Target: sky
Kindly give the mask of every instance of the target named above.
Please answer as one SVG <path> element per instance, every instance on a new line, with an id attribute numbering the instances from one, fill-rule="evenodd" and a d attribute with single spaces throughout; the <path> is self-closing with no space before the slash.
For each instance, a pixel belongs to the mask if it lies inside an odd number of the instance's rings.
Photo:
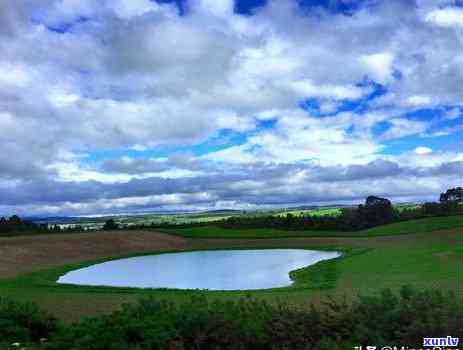
<path id="1" fill-rule="evenodd" d="M 0 215 L 88 215 L 179 210 L 248 209 L 361 202 L 368 195 L 385 196 L 396 202 L 437 200 L 440 192 L 463 183 L 463 2 L 444 0 L 235 0 L 41 0 L 1 1 L 0 6 Z"/>

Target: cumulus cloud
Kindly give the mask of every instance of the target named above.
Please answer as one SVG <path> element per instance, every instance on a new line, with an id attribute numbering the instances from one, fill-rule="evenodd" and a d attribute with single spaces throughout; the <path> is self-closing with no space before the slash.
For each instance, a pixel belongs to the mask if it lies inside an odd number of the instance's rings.
<path id="1" fill-rule="evenodd" d="M 420 133 L 426 131 L 427 127 L 429 126 L 429 122 L 425 121 L 405 119 L 403 118 L 395 118 L 388 121 L 390 125 L 389 129 L 381 136 L 385 140 L 391 139 L 395 139 L 403 137 Z"/>
<path id="2" fill-rule="evenodd" d="M 368 72 L 372 79 L 380 83 L 386 84 L 392 77 L 393 69 L 392 65 L 394 57 L 391 53 L 379 53 L 362 56 L 361 59 L 367 67 Z"/>
<path id="3" fill-rule="evenodd" d="M 414 152 L 417 154 L 423 155 L 427 154 L 432 153 L 432 149 L 428 147 L 422 146 L 415 148 Z"/>
<path id="4" fill-rule="evenodd" d="M 445 27 L 463 27 L 463 11 L 461 8 L 452 7 L 448 8 L 436 9 L 429 12 L 426 16 L 425 20 L 434 24 Z"/>

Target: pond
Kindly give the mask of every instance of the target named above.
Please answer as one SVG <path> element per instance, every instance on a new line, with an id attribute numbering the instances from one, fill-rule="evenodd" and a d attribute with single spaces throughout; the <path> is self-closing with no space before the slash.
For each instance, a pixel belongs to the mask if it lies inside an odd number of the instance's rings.
<path id="1" fill-rule="evenodd" d="M 245 290 L 275 288 L 289 286 L 292 282 L 289 276 L 290 271 L 311 265 L 323 260 L 332 259 L 341 255 L 337 252 L 319 251 L 300 249 L 260 249 L 258 250 L 230 250 L 198 251 L 161 254 L 128 258 L 109 261 L 69 272 L 59 278 L 58 283 L 98 286 L 133 287 L 144 288 L 202 289 L 215 290 Z"/>

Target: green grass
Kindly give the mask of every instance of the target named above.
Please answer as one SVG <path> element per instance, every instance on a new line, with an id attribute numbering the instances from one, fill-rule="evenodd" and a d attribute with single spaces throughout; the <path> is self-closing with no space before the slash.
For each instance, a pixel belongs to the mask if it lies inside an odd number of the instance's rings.
<path id="1" fill-rule="evenodd" d="M 63 228 L 79 226 L 89 230 L 101 229 L 104 224 L 109 218 L 113 218 L 117 223 L 124 227 L 128 227 L 138 225 L 149 225 L 153 224 L 157 225 L 166 224 L 174 224 L 178 225 L 204 223 L 218 221 L 226 219 L 234 215 L 244 215 L 240 212 L 228 212 L 203 213 L 179 214 L 157 214 L 135 215 L 125 215 L 110 217 L 112 216 L 93 218 L 78 218 L 62 222 L 57 222 L 57 224 Z"/>
<path id="2" fill-rule="evenodd" d="M 313 216 L 334 215 L 339 215 L 341 212 L 341 208 L 334 207 L 332 208 L 318 208 L 314 209 L 298 210 L 289 210 L 280 212 L 274 215 L 279 216 L 285 216 L 289 214 L 296 216 L 310 215 Z"/>
<path id="3" fill-rule="evenodd" d="M 287 214 L 291 214 L 295 216 L 300 216 L 307 215 L 316 216 L 331 215 L 336 216 L 341 214 L 341 207 L 322 207 L 324 208 L 319 208 L 299 210 L 287 210 L 281 211 L 273 215 L 280 216 L 286 216 Z M 399 211 L 414 209 L 421 207 L 421 205 L 417 204 L 397 204 L 393 206 Z"/>
<path id="4" fill-rule="evenodd" d="M 226 228 L 215 226 L 206 226 L 186 228 L 169 228 L 157 230 L 166 233 L 179 235 L 188 238 L 276 238 L 299 237 L 362 237 L 407 234 L 422 232 L 427 232 L 457 228 L 463 228 L 463 216 L 433 217 L 401 222 L 385 225 L 357 232 L 327 231 L 295 231 L 270 228 L 256 228 L 234 229 Z"/>
<path id="5" fill-rule="evenodd" d="M 156 229 L 156 231 L 179 235 L 183 237 L 192 238 L 275 238 L 298 237 L 305 237 L 319 235 L 337 235 L 341 233 L 337 232 L 306 231 L 299 231 L 281 230 L 270 228 L 229 229 L 216 226 L 200 226 L 202 227 L 180 228 L 170 228 Z"/>
<path id="6" fill-rule="evenodd" d="M 459 228 L 463 228 L 463 215 L 458 216 L 433 217 L 407 221 L 376 227 L 363 231 L 368 235 L 372 236 L 383 235 L 394 235 L 407 234 L 419 232 L 430 232 L 440 230 L 445 230 Z"/>

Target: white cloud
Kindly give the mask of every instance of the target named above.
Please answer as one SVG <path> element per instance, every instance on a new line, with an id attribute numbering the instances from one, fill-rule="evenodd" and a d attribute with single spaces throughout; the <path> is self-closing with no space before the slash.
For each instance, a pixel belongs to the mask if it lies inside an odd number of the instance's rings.
<path id="1" fill-rule="evenodd" d="M 429 122 L 423 121 L 413 120 L 402 118 L 395 118 L 388 121 L 391 125 L 389 129 L 381 136 L 383 140 L 395 139 L 411 135 L 419 134 L 420 133 L 425 132 L 429 125 Z"/>
<path id="2" fill-rule="evenodd" d="M 368 73 L 372 79 L 378 82 L 383 84 L 387 83 L 392 79 L 393 67 L 392 65 L 394 58 L 393 54 L 386 52 L 367 55 L 361 56 L 361 60 L 367 67 Z"/>
<path id="3" fill-rule="evenodd" d="M 129 149 L 140 152 L 146 151 L 148 148 L 145 146 L 137 144 L 134 145 L 130 147 L 129 148 Z"/>
<path id="4" fill-rule="evenodd" d="M 15 126 L 15 120 L 13 116 L 10 113 L 6 112 L 0 112 L 0 127 L 3 132 L 8 132 L 11 128 Z"/>
<path id="5" fill-rule="evenodd" d="M 232 112 L 228 112 L 224 111 L 223 113 L 217 112 L 217 127 L 221 129 L 227 129 L 234 130 L 239 132 L 243 132 L 251 130 L 255 128 L 256 124 L 252 118 L 241 118 Z"/>
<path id="6" fill-rule="evenodd" d="M 197 11 L 202 14 L 209 14 L 214 16 L 221 17 L 229 16 L 233 14 L 234 4 L 234 0 L 193 0 L 191 6 L 193 11 Z"/>
<path id="7" fill-rule="evenodd" d="M 30 82 L 31 78 L 30 74 L 27 72 L 27 68 L 23 66 L 6 62 L 0 62 L 0 86 L 4 84 L 11 86 L 24 87 Z"/>
<path id="8" fill-rule="evenodd" d="M 90 0 L 58 0 L 54 2 L 52 7 L 48 9 L 46 19 L 48 23 L 56 25 L 63 23 L 68 23 L 73 21 L 79 17 L 89 17 L 93 15 L 96 11 L 95 4 Z"/>
<path id="9" fill-rule="evenodd" d="M 415 148 L 414 152 L 417 154 L 422 155 L 424 155 L 432 153 L 432 149 L 428 147 L 422 146 Z"/>
<path id="10" fill-rule="evenodd" d="M 218 161 L 233 162 L 258 162 L 281 163 L 314 160 L 324 165 L 333 164 L 365 163 L 373 159 L 376 152 L 381 150 L 382 146 L 374 142 L 368 135 L 352 137 L 345 130 L 352 126 L 354 120 L 349 117 L 331 117 L 320 119 L 312 117 L 303 112 L 295 110 L 284 110 L 280 111 L 266 112 L 270 115 L 278 115 L 275 132 L 271 130 L 259 132 L 249 138 L 246 144 L 229 148 L 224 150 L 208 154 L 206 158 Z"/>
<path id="11" fill-rule="evenodd" d="M 453 7 L 446 7 L 448 8 L 436 9 L 430 12 L 426 15 L 425 20 L 434 24 L 445 27 L 463 27 L 463 11 L 461 8 Z"/>
<path id="12" fill-rule="evenodd" d="M 256 157 L 251 153 L 251 147 L 247 144 L 242 145 L 229 147 L 223 150 L 209 153 L 202 157 L 208 160 L 219 162 L 234 163 L 251 163 L 257 161 Z"/>
<path id="13" fill-rule="evenodd" d="M 414 95 L 412 96 L 411 96 L 407 99 L 407 103 L 411 106 L 416 107 L 423 107 L 428 105 L 432 103 L 432 101 L 431 97 L 428 96 Z"/>
<path id="14" fill-rule="evenodd" d="M 155 2 L 147 0 L 112 0 L 111 5 L 118 16 L 123 19 L 128 18 L 139 16 L 151 11 L 155 11 L 159 9 L 159 7 Z"/>
<path id="15" fill-rule="evenodd" d="M 56 89 L 51 91 L 48 97 L 50 102 L 56 107 L 59 108 L 65 107 L 73 104 L 79 100 L 80 98 L 78 95 L 61 91 L 60 89 Z"/>
<path id="16" fill-rule="evenodd" d="M 458 118 L 462 115 L 461 112 L 460 108 L 456 107 L 445 112 L 445 118 L 449 120 L 453 120 Z"/>
<path id="17" fill-rule="evenodd" d="M 310 97 L 327 98 L 331 98 L 339 100 L 346 99 L 358 99 L 364 94 L 364 90 L 358 87 L 351 85 L 341 86 L 343 85 L 331 85 L 327 84 L 321 85 L 315 85 L 309 80 L 291 81 L 289 88 L 301 96 Z"/>

